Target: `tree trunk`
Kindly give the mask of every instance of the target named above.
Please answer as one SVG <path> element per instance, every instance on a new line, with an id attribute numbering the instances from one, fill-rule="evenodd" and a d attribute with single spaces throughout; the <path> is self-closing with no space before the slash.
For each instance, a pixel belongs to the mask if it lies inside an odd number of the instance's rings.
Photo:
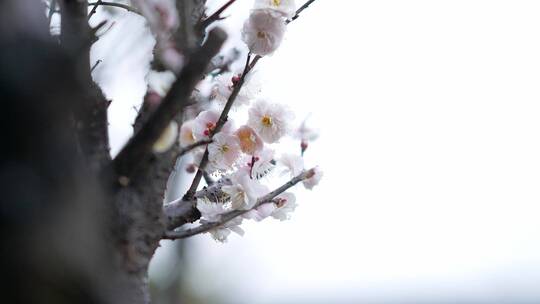
<path id="1" fill-rule="evenodd" d="M 107 109 L 109 102 L 92 80 L 90 73 L 89 50 L 95 39 L 93 31 L 87 24 L 87 1 L 66 0 L 58 1 L 62 14 L 62 22 L 60 43 L 49 34 L 44 5 L 38 0 L 3 0 L 0 5 L 0 97 L 3 105 L 0 114 L 0 128 L 5 147 L 0 150 L 0 185 L 2 193 L 1 226 L 3 244 L 1 260 L 3 272 L 1 285 L 5 302 L 13 303 L 148 303 L 147 273 L 148 265 L 165 231 L 165 221 L 162 210 L 163 197 L 167 182 L 176 160 L 172 151 L 157 158 L 152 156 L 145 160 L 145 164 L 128 182 L 115 173 L 109 151 L 107 132 Z M 181 11 L 181 15 L 191 16 L 191 23 L 184 21 L 182 30 L 190 35 L 178 33 L 176 39 L 193 45 L 186 46 L 190 51 L 200 45 L 201 37 L 194 38 L 193 26 L 202 16 L 204 0 L 178 1 L 192 12 Z"/>

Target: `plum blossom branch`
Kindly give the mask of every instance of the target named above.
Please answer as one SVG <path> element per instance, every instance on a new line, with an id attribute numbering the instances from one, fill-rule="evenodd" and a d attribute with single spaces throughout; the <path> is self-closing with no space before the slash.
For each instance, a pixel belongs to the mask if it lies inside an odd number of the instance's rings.
<path id="1" fill-rule="evenodd" d="M 251 61 L 251 54 L 248 54 L 245 66 L 241 76 L 238 82 L 234 87 L 232 92 L 228 99 L 212 133 L 210 137 L 214 135 L 219 132 L 227 120 L 229 112 L 245 81 L 246 76 L 253 68 L 261 57 L 257 56 Z M 196 191 L 199 184 L 203 176 L 204 169 L 208 162 L 208 149 L 206 149 L 202 158 L 197 172 L 189 189 L 186 193 L 184 197 L 186 200 L 190 200 L 193 196 Z"/>
<path id="2" fill-rule="evenodd" d="M 188 62 L 181 71 L 177 79 L 158 107 L 151 115 L 148 120 L 134 136 L 130 140 L 114 160 L 113 164 L 118 175 L 129 179 L 143 162 L 152 154 L 152 146 L 167 127 L 172 119 L 189 104 L 191 93 L 205 71 L 212 58 L 217 54 L 225 40 L 227 35 L 223 30 L 217 28 L 209 32 L 207 41 L 198 51 L 189 58 Z"/>
<path id="3" fill-rule="evenodd" d="M 228 114 L 245 81 L 247 74 L 255 67 L 257 63 L 263 56 L 257 55 L 251 60 L 251 54 L 249 52 L 243 72 L 238 82 L 234 87 L 226 103 L 214 130 L 213 131 L 210 137 L 219 132 L 227 120 Z M 204 169 L 208 162 L 208 158 L 209 154 L 207 148 L 204 153 L 195 176 L 189 189 L 184 196 L 184 200 L 190 200 L 192 199 L 203 176 Z M 310 5 L 315 0 L 309 0 L 296 11 L 294 16 L 287 24 L 297 19 L 300 13 Z"/>
<path id="4" fill-rule="evenodd" d="M 174 231 L 166 232 L 163 238 L 172 240 L 181 239 L 207 232 L 215 228 L 223 225 L 237 217 L 242 215 L 264 204 L 273 202 L 274 198 L 300 182 L 310 178 L 315 174 L 314 168 L 307 170 L 296 176 L 278 188 L 267 194 L 257 199 L 257 203 L 251 208 L 246 210 L 236 210 L 222 215 L 221 220 L 217 222 L 213 222 L 202 224 L 196 227 L 180 231 Z"/>

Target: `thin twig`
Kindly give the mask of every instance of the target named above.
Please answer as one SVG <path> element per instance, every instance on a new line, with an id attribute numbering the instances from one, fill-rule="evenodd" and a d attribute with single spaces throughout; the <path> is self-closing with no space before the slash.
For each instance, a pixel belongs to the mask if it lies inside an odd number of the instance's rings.
<path id="1" fill-rule="evenodd" d="M 121 8 L 133 13 L 140 14 L 140 13 L 138 10 L 131 6 L 125 4 L 112 2 L 101 1 L 97 1 L 97 2 L 88 3 L 89 6 L 96 5 L 107 6 Z"/>
<path id="2" fill-rule="evenodd" d="M 98 1 L 94 3 L 92 8 L 88 16 L 88 20 L 90 20 L 92 16 L 96 13 L 98 6 L 102 4 L 102 0 L 98 0 Z"/>
<path id="3" fill-rule="evenodd" d="M 286 21 L 286 25 L 287 24 L 295 20 L 299 17 L 300 13 L 312 4 L 315 0 L 310 0 L 305 3 L 296 11 L 294 16 L 289 20 Z"/>
<path id="4" fill-rule="evenodd" d="M 101 59 L 97 60 L 96 62 L 91 68 L 90 72 L 92 73 L 99 64 L 103 62 L 102 61 Z"/>
<path id="5" fill-rule="evenodd" d="M 184 155 L 194 149 L 198 147 L 212 143 L 212 140 L 210 139 L 206 139 L 208 140 L 204 140 L 198 141 L 182 148 L 177 154 L 176 157 L 180 157 Z"/>
<path id="6" fill-rule="evenodd" d="M 236 0 L 230 0 L 227 2 L 215 12 L 200 23 L 199 27 L 204 30 L 207 26 L 216 21 L 222 19 L 221 15 L 229 6 L 233 4 Z"/>
<path id="7" fill-rule="evenodd" d="M 236 210 L 222 215 L 221 221 L 202 224 L 193 228 L 180 231 L 174 231 L 166 232 L 163 238 L 172 240 L 185 238 L 207 232 L 217 227 L 222 226 L 233 219 L 250 211 L 264 204 L 272 202 L 274 198 L 300 182 L 312 177 L 314 174 L 314 168 L 303 172 L 275 190 L 258 199 L 256 204 L 251 209 L 245 210 Z"/>

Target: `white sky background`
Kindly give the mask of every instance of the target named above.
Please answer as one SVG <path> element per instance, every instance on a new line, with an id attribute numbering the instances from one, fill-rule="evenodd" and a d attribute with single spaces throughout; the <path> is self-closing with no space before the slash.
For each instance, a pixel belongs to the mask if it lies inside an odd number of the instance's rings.
<path id="1" fill-rule="evenodd" d="M 245 237 L 232 236 L 226 244 L 215 243 L 207 234 L 189 240 L 189 274 L 195 287 L 203 294 L 222 292 L 234 303 L 346 303 L 352 300 L 387 303 L 420 302 L 535 303 L 540 302 L 540 140 L 540 1 L 352 1 L 318 0 L 289 26 L 285 41 L 277 53 L 260 61 L 259 72 L 264 84 L 264 95 L 275 101 L 290 104 L 299 119 L 312 112 L 310 121 L 322 131 L 321 137 L 306 152 L 306 164 L 319 166 L 326 172 L 322 183 L 311 192 L 297 188 L 299 206 L 289 222 L 267 221 L 245 225 Z M 150 51 L 152 43 L 141 43 L 138 37 L 119 39 L 120 24 L 102 39 L 116 40 L 115 49 L 124 47 L 133 53 L 129 60 L 120 56 L 96 70 L 96 78 L 104 83 L 107 94 L 114 99 L 110 114 L 113 152 L 130 136 L 131 107 L 139 102 L 144 90 L 144 71 L 134 64 Z M 232 15 L 225 23 L 229 30 L 239 32 L 252 1 L 238 0 L 228 12 Z M 122 12 L 123 19 L 135 33 L 142 31 L 143 21 Z M 94 59 L 110 55 L 110 48 L 97 46 L 93 54 Z M 157 259 L 154 267 L 166 270 L 166 259 Z"/>

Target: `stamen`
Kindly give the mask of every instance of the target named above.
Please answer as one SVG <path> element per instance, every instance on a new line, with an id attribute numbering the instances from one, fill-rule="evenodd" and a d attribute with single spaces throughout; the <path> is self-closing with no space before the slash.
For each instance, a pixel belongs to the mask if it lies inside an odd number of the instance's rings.
<path id="1" fill-rule="evenodd" d="M 262 124 L 267 127 L 271 126 L 272 124 L 272 118 L 270 116 L 266 115 L 264 115 L 261 120 Z"/>

